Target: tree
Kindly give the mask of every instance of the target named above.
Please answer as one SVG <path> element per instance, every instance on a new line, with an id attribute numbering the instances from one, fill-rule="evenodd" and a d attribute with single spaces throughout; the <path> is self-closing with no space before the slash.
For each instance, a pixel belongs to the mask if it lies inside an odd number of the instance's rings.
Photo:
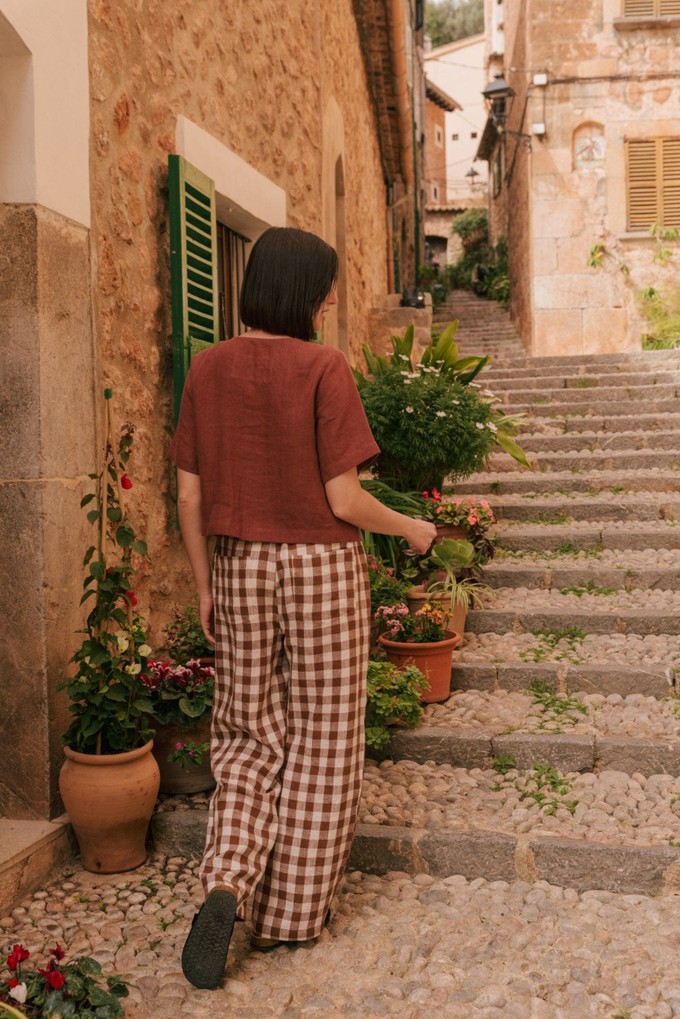
<path id="1" fill-rule="evenodd" d="M 483 32 L 484 28 L 484 9 L 483 0 L 426 0 L 425 15 L 425 30 L 432 40 L 433 48 L 442 45 Z"/>

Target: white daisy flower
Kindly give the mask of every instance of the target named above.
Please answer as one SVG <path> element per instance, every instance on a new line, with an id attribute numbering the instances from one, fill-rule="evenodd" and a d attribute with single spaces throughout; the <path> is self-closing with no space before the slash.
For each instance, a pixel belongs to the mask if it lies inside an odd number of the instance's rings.
<path id="1" fill-rule="evenodd" d="M 485 426 L 484 424 L 480 422 L 476 422 L 475 424 L 477 429 L 482 430 L 484 430 Z"/>
<path id="2" fill-rule="evenodd" d="M 414 412 L 414 408 L 412 406 L 408 406 L 406 407 L 405 408 L 405 412 L 410 414 Z"/>
<path id="3" fill-rule="evenodd" d="M 488 422 L 486 427 L 493 432 L 496 433 L 498 430 L 497 426 L 493 423 L 492 422 Z"/>
<path id="4" fill-rule="evenodd" d="M 442 411 L 436 411 L 436 416 L 440 418 L 443 418 L 447 417 L 447 416 L 446 412 Z"/>

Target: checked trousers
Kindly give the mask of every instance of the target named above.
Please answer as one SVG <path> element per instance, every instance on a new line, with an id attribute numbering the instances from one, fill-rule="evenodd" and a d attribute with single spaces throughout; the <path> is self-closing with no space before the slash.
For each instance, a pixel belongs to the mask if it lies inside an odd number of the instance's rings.
<path id="1" fill-rule="evenodd" d="M 344 870 L 354 834 L 363 774 L 366 683 L 370 622 L 370 599 L 365 556 L 361 544 L 276 544 L 219 537 L 213 563 L 216 646 L 216 678 L 211 741 L 211 765 L 217 785 L 210 804 L 207 840 L 200 873 L 206 893 L 220 883 L 237 892 L 239 916 L 244 917 L 247 900 L 252 900 L 252 925 L 256 935 L 287 941 L 308 940 L 320 935 L 332 897 Z"/>

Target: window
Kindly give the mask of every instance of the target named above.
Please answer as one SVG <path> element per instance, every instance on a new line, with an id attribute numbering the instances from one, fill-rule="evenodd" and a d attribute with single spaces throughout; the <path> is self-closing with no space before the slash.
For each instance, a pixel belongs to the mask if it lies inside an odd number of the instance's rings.
<path id="1" fill-rule="evenodd" d="M 627 228 L 631 231 L 648 231 L 653 224 L 666 227 L 680 227 L 680 138 L 665 138 L 630 140 L 626 143 L 627 197 Z"/>
<path id="2" fill-rule="evenodd" d="M 431 188 L 432 192 L 432 201 L 439 203 L 439 186 L 436 184 L 432 184 Z"/>
<path id="3" fill-rule="evenodd" d="M 218 288 L 219 298 L 219 340 L 227 339 L 240 334 L 243 329 L 239 314 L 239 297 L 246 261 L 246 246 L 251 240 L 237 233 L 221 223 L 217 223 Z"/>
<path id="4" fill-rule="evenodd" d="M 680 0 L 623 0 L 623 16 L 628 18 L 657 17 L 680 15 Z"/>
<path id="5" fill-rule="evenodd" d="M 173 370 L 175 417 L 179 413 L 182 392 L 192 355 L 219 341 L 217 259 L 217 238 L 214 182 L 180 156 L 173 154 L 168 157 L 171 294 L 173 349 Z"/>
<path id="6" fill-rule="evenodd" d="M 471 139 L 476 139 L 478 136 L 478 132 L 476 131 L 472 132 L 470 134 Z"/>
<path id="7" fill-rule="evenodd" d="M 435 128 L 435 144 L 440 147 L 443 147 L 444 138 L 443 137 L 443 131 L 441 127 L 437 125 Z"/>
<path id="8" fill-rule="evenodd" d="M 451 136 L 452 141 L 458 141 L 459 139 L 459 134 L 457 133 L 453 133 Z"/>

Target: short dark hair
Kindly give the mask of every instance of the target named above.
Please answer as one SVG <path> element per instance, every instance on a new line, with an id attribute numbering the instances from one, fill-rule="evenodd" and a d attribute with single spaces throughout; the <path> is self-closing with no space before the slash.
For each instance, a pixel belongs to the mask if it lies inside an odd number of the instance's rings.
<path id="1" fill-rule="evenodd" d="M 307 340 L 312 339 L 314 332 L 313 319 L 337 280 L 338 260 L 335 250 L 315 234 L 298 229 L 273 227 L 266 230 L 254 243 L 245 271 L 241 290 L 239 311 L 242 322 L 249 327 L 277 335 L 285 335 Z"/>

